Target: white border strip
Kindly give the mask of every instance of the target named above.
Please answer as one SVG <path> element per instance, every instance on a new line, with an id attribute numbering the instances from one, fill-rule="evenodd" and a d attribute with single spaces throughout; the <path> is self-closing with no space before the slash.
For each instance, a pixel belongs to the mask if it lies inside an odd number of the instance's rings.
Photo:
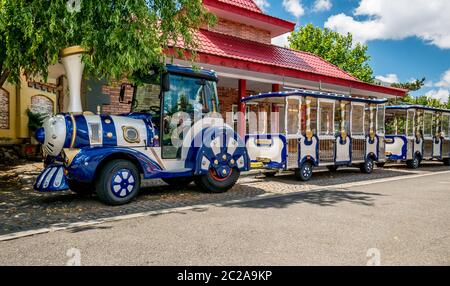
<path id="1" fill-rule="evenodd" d="M 441 171 L 441 172 L 418 174 L 381 179 L 371 180 L 363 182 L 348 183 L 323 187 L 317 187 L 307 190 L 282 194 L 268 193 L 249 198 L 233 200 L 220 203 L 214 203 L 202 205 L 196 205 L 185 207 L 175 208 L 153 211 L 143 212 L 134 214 L 118 216 L 93 220 L 77 222 L 64 225 L 59 224 L 55 224 L 47 228 L 13 233 L 0 236 L 0 242 L 13 240 L 36 235 L 60 231 L 80 228 L 114 222 L 152 216 L 167 214 L 186 211 L 202 208 L 221 207 L 229 205 L 262 200 L 292 196 L 315 191 L 323 191 L 331 189 L 342 189 L 361 186 L 412 179 L 445 174 L 450 174 L 450 171 Z"/>

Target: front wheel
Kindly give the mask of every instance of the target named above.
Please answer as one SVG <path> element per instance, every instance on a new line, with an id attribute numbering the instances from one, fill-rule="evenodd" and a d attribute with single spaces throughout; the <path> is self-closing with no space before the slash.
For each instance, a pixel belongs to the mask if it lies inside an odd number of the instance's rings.
<path id="1" fill-rule="evenodd" d="M 366 163 L 361 164 L 360 169 L 362 173 L 367 174 L 371 174 L 373 172 L 374 168 L 374 161 L 372 159 L 368 158 L 365 162 Z"/>
<path id="2" fill-rule="evenodd" d="M 215 169 L 211 169 L 207 174 L 195 177 L 194 181 L 195 181 L 196 185 L 206 192 L 213 193 L 224 193 L 231 189 L 237 182 L 240 176 L 240 170 L 236 169 L 231 169 L 228 175 L 224 177 L 218 175 Z"/>
<path id="3" fill-rule="evenodd" d="M 139 192 L 140 188 L 140 175 L 139 171 L 135 165 L 129 161 L 125 160 L 115 160 L 106 164 L 101 171 L 98 179 L 96 182 L 96 191 L 99 198 L 103 203 L 110 205 L 120 205 L 127 204 L 135 198 Z"/>
<path id="4" fill-rule="evenodd" d="M 298 180 L 305 182 L 309 181 L 312 177 L 313 173 L 313 166 L 311 163 L 307 162 L 303 164 L 302 165 L 300 168 L 295 170 L 295 175 Z"/>

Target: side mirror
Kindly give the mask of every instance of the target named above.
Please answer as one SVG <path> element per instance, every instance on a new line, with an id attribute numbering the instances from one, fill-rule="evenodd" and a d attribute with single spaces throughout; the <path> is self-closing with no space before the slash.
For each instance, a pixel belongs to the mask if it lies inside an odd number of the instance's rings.
<path id="1" fill-rule="evenodd" d="M 162 91 L 164 92 L 166 92 L 170 91 L 170 77 L 169 73 L 163 73 L 161 77 L 162 87 Z"/>

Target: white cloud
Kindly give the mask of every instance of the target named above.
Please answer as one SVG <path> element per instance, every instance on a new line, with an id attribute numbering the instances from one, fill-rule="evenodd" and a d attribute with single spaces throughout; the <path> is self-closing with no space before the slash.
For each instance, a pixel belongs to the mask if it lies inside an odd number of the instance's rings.
<path id="1" fill-rule="evenodd" d="M 448 103 L 450 92 L 448 89 L 441 89 L 443 88 L 436 90 L 432 90 L 426 93 L 426 96 L 430 98 L 438 99 L 439 100 L 443 103 Z"/>
<path id="2" fill-rule="evenodd" d="M 305 10 L 302 4 L 302 1 L 300 0 L 283 0 L 283 6 L 287 12 L 288 12 L 298 18 L 301 16 L 303 16 L 305 14 Z"/>
<path id="3" fill-rule="evenodd" d="M 314 4 L 314 6 L 313 11 L 318 12 L 323 11 L 327 11 L 331 10 L 332 6 L 332 4 L 331 0 L 316 0 Z"/>
<path id="4" fill-rule="evenodd" d="M 268 0 L 254 0 L 255 4 L 261 9 L 264 11 L 266 11 L 266 9 L 270 7 L 270 2 L 269 4 Z"/>
<path id="5" fill-rule="evenodd" d="M 445 87 L 450 88 L 450 68 L 449 70 L 445 72 L 440 81 L 437 83 L 436 84 L 437 87 Z"/>
<path id="6" fill-rule="evenodd" d="M 395 74 L 388 74 L 385 76 L 381 76 L 381 75 L 374 77 L 377 79 L 382 82 L 391 84 L 400 82 L 399 81 L 399 79 L 397 75 Z"/>
<path id="7" fill-rule="evenodd" d="M 276 37 L 272 39 L 272 44 L 278 46 L 282 47 L 286 47 L 289 46 L 288 39 L 291 33 L 287 33 L 280 36 Z"/>
<path id="8" fill-rule="evenodd" d="M 345 34 L 349 32 L 353 34 L 355 40 L 364 43 L 373 40 L 399 40 L 414 36 L 444 49 L 450 49 L 450 9 L 450 1 L 434 0 L 360 0 L 359 5 L 351 16 L 342 13 L 332 16 L 326 21 L 325 26 L 340 33 Z"/>

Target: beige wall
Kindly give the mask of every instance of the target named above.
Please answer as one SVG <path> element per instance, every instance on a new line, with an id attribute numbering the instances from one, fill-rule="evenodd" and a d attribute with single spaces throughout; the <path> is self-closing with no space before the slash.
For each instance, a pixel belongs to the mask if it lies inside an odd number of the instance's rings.
<path id="1" fill-rule="evenodd" d="M 56 113 L 56 94 L 29 87 L 24 77 L 21 84 L 17 86 L 6 83 L 2 88 L 8 92 L 9 92 L 9 129 L 0 129 L 0 138 L 7 138 L 11 140 L 0 140 L 0 144 L 4 144 L 19 143 L 23 139 L 29 138 L 28 123 L 28 117 L 25 111 L 31 107 L 31 100 L 32 96 L 39 95 L 45 96 L 53 102 L 54 113 Z M 48 82 L 55 82 L 51 78 Z"/>

